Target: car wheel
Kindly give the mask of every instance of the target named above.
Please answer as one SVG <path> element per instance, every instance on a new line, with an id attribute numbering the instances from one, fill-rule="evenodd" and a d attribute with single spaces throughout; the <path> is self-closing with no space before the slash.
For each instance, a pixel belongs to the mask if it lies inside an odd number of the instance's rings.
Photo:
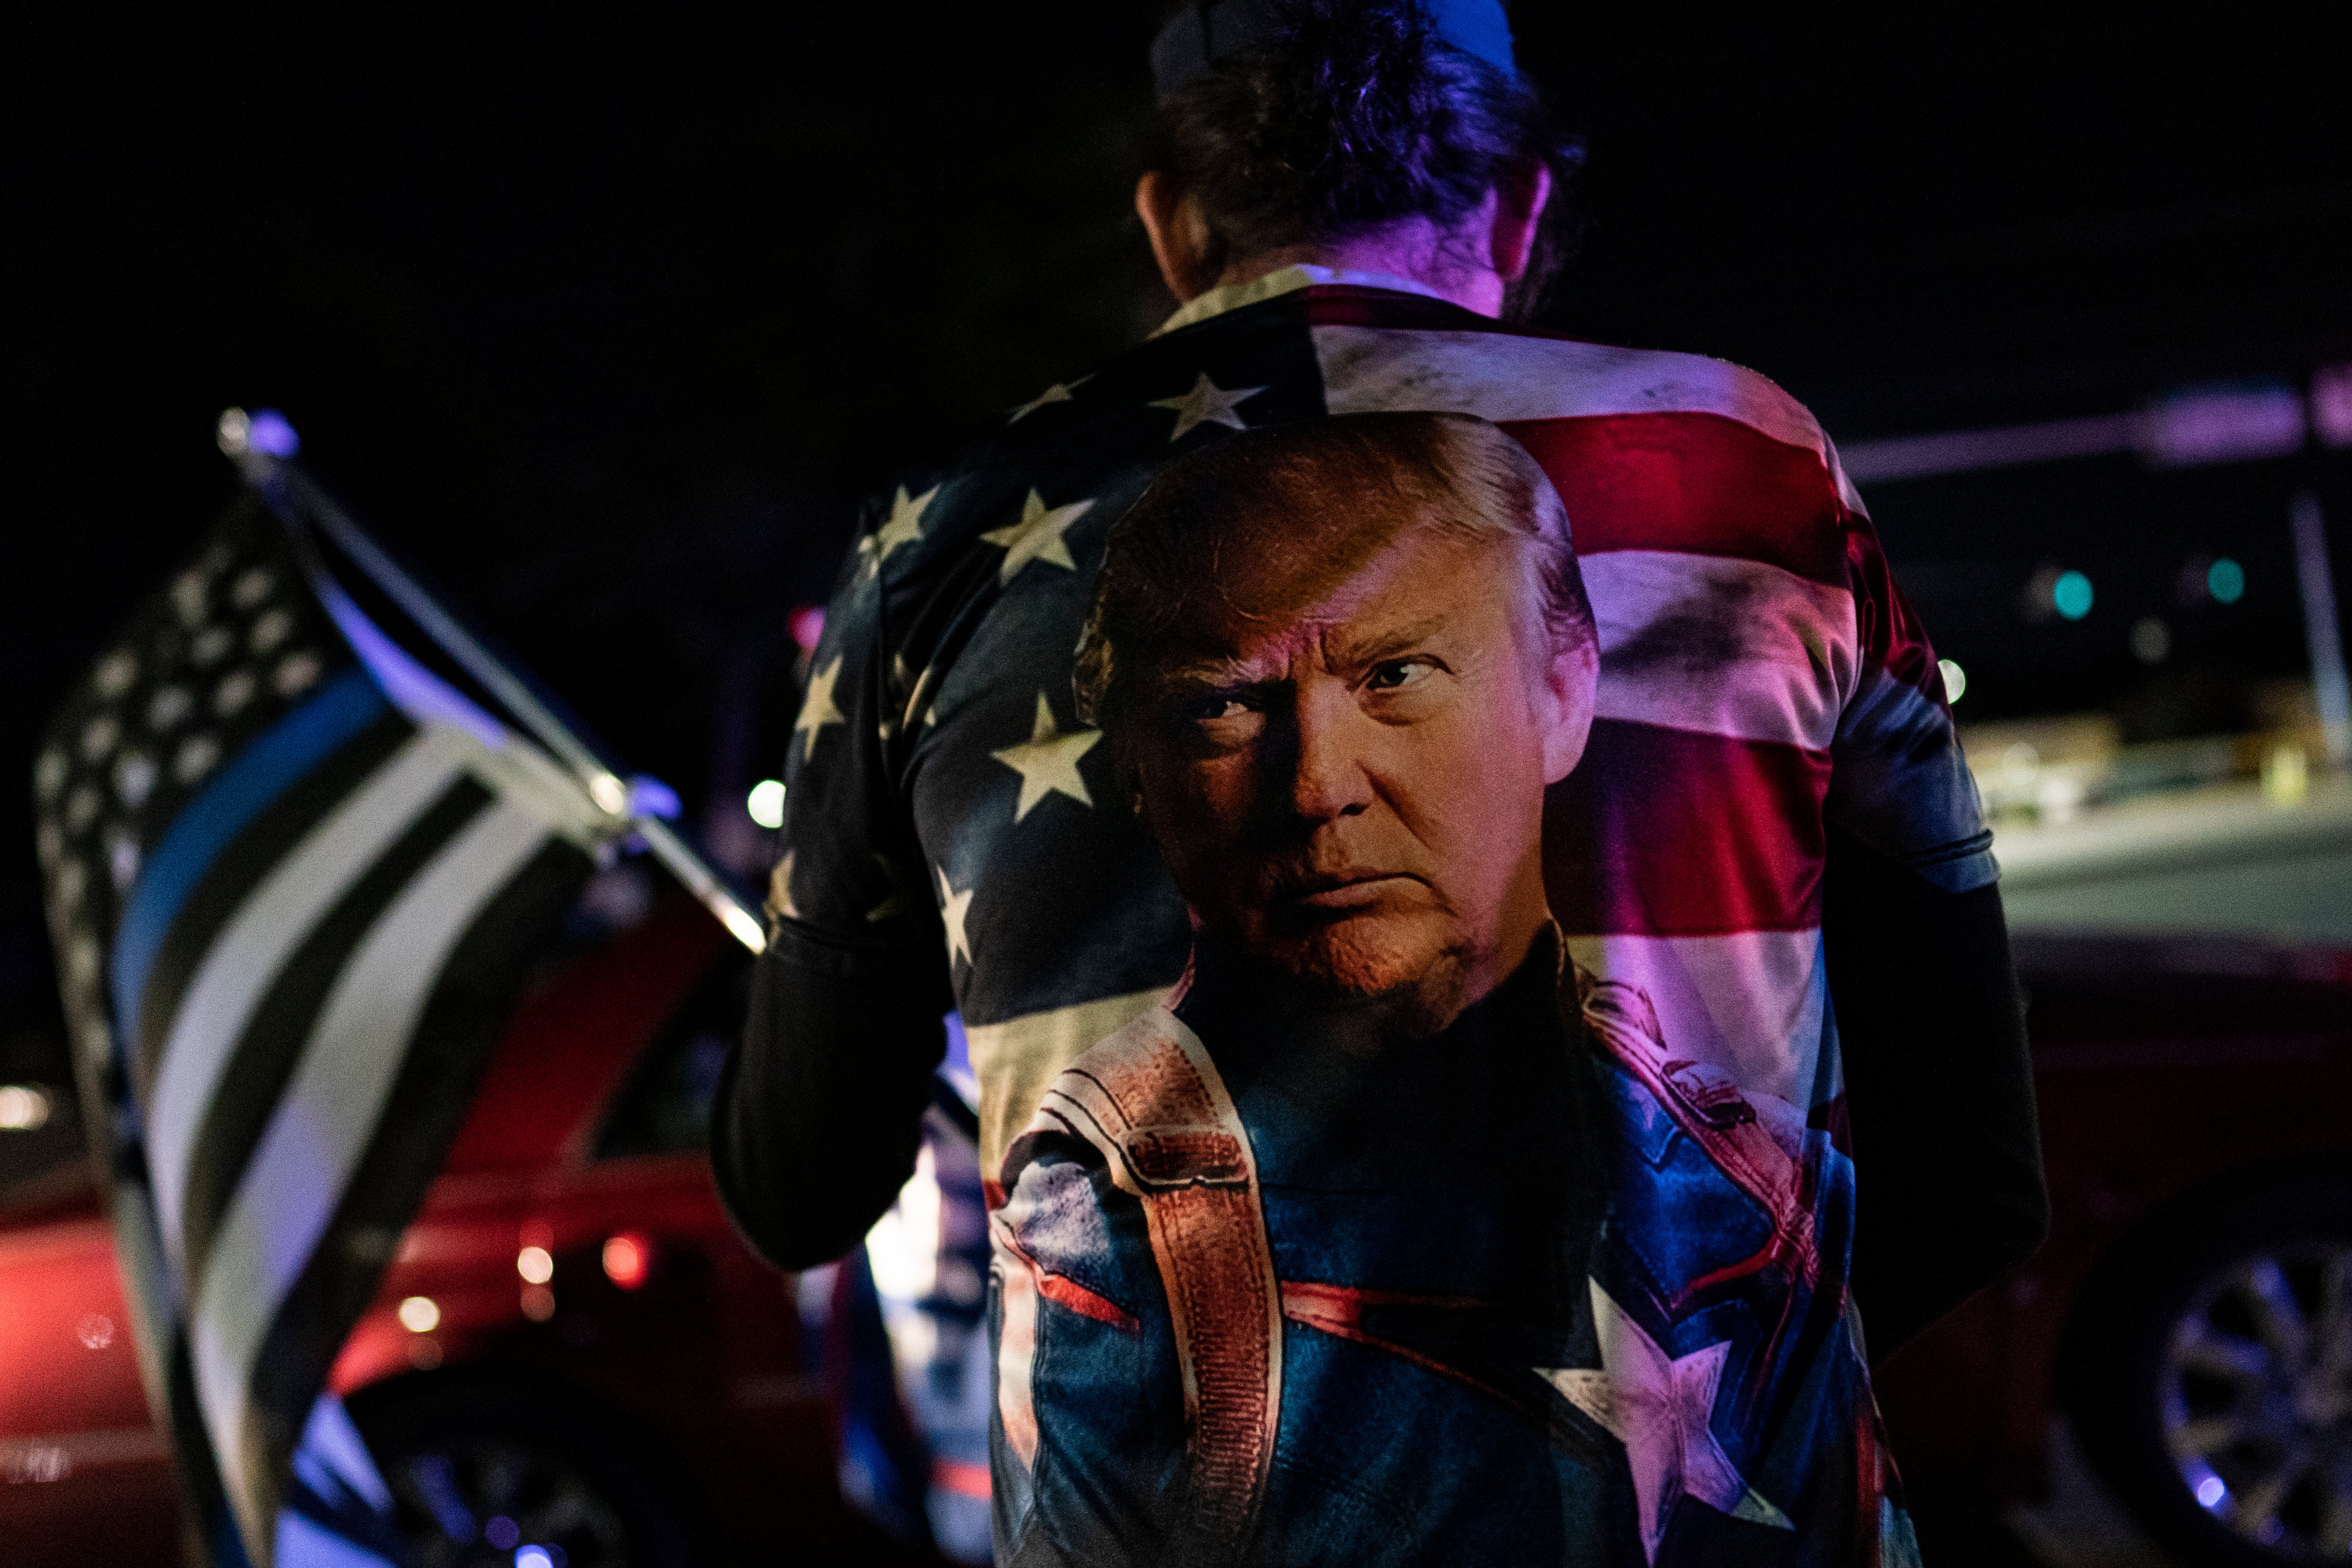
<path id="1" fill-rule="evenodd" d="M 682 1515 L 647 1458 L 612 1436 L 613 1425 L 551 1395 L 513 1387 L 427 1377 L 385 1384 L 353 1395 L 348 1405 L 394 1498 L 396 1528 L 408 1545 L 414 1568 L 686 1568 L 695 1561 Z"/>
<path id="2" fill-rule="evenodd" d="M 2071 1332 L 2071 1410 L 2091 1461 L 2154 1536 L 2197 1561 L 2282 1568 L 2284 1564 L 2345 1560 L 2352 1551 L 2352 1181 L 2318 1178 L 2264 1185 L 2179 1211 L 2150 1234 L 2084 1302 Z"/>

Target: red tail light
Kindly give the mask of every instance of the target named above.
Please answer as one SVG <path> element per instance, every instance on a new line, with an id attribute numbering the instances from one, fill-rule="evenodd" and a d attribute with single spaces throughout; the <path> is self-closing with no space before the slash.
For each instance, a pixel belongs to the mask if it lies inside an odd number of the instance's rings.
<path id="1" fill-rule="evenodd" d="M 652 1243 L 638 1233 L 621 1233 L 610 1237 L 604 1243 L 602 1253 L 602 1262 L 604 1272 L 614 1284 L 624 1289 L 635 1289 L 645 1283 L 649 1275 L 652 1259 Z"/>

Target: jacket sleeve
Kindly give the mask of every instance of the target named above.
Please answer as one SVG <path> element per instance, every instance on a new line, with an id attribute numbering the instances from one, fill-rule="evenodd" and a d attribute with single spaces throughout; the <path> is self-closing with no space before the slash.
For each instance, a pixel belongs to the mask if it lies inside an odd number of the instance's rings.
<path id="1" fill-rule="evenodd" d="M 851 553 L 828 609 L 785 765 L 786 809 L 767 905 L 769 946 L 758 962 L 745 1036 L 725 1067 L 713 1111 L 711 1154 L 718 1187 L 734 1222 L 761 1255 L 782 1268 L 806 1268 L 846 1253 L 886 1210 L 913 1170 L 932 1073 L 945 1052 L 943 1016 L 953 1005 L 937 912 L 922 874 L 924 860 L 884 746 L 892 695 L 881 584 L 864 543 Z"/>
<path id="2" fill-rule="evenodd" d="M 1823 914 L 1825 957 L 1840 1040 L 1858 1191 L 1853 1279 L 1879 1360 L 2038 1247 L 2049 1225 L 2024 1016 L 2002 915 L 1990 837 L 1951 721 L 1933 650 L 1894 583 L 1869 524 L 1854 519 L 1847 552 L 1861 644 L 1856 682 L 1833 742 Z"/>
<path id="3" fill-rule="evenodd" d="M 1825 900 L 1825 953 L 1842 1045 L 1858 1193 L 1853 1278 L 1875 1361 L 1887 1355 L 2038 1247 L 2048 1228 L 2031 1058 L 1997 885 L 1950 894 L 1832 828 Z"/>

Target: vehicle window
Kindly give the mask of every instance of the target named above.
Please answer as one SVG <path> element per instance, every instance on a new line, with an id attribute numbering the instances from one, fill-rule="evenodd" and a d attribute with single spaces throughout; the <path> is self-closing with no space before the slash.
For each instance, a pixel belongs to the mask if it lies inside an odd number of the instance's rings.
<path id="1" fill-rule="evenodd" d="M 614 1158 L 697 1151 L 707 1147 L 709 1122 L 719 1079 L 728 1053 L 742 1032 L 752 970 L 751 956 L 730 943 L 724 957 L 663 1024 L 614 1103 L 596 1145 L 596 1158 Z"/>

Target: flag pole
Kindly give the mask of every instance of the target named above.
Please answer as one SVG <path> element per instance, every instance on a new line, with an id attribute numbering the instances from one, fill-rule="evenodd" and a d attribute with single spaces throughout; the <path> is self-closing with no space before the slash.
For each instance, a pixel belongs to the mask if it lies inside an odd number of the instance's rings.
<path id="1" fill-rule="evenodd" d="M 251 440 L 252 423 L 240 408 L 221 415 L 218 443 L 257 490 L 281 486 L 351 560 L 430 637 L 512 713 L 532 735 L 573 771 L 597 807 L 627 823 L 650 853 L 746 948 L 756 955 L 767 945 L 764 925 L 667 822 L 635 805 L 635 791 L 565 726 L 556 714 L 396 563 L 319 487 L 285 458 L 262 449 Z"/>

